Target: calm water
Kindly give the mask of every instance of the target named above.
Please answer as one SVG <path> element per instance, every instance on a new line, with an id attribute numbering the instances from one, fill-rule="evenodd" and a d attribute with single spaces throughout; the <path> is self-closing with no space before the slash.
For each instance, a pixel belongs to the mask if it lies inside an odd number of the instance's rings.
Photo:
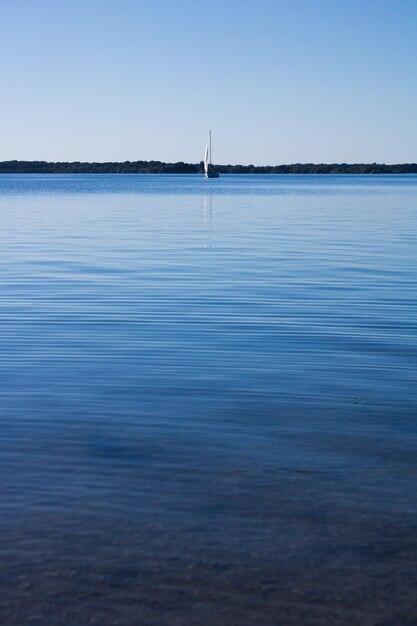
<path id="1" fill-rule="evenodd" d="M 416 512 L 417 442 L 417 176 L 231 176 L 205 182 L 199 176 L 141 175 L 0 175 L 0 451 L 1 623 L 13 625 L 252 626 L 320 625 L 403 626 L 417 624 Z"/>

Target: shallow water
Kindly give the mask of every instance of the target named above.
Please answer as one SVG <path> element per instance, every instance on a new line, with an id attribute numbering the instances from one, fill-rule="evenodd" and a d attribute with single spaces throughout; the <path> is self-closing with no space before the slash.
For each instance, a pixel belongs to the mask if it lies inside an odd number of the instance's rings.
<path id="1" fill-rule="evenodd" d="M 417 176 L 237 175 L 206 181 L 194 175 L 0 175 L 0 452 L 1 624 L 108 625 L 328 625 L 399 626 L 417 624 L 416 512 L 417 365 Z"/>

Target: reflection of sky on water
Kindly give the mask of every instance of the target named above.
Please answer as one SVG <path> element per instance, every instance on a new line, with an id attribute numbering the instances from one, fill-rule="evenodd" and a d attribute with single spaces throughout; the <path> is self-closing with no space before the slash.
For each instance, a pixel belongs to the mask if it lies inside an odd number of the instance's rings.
<path id="1" fill-rule="evenodd" d="M 416 508 L 416 311 L 417 177 L 223 177 L 209 186 L 199 177 L 164 176 L 16 177 L 0 177 L 0 442 L 0 533 L 4 540 L 0 555 L 5 567 L 0 623 L 16 626 L 31 622 L 49 626 L 76 624 L 203 624 L 269 626 L 305 623 L 306 610 L 312 624 L 396 623 L 399 612 L 408 624 L 415 623 L 416 570 L 412 561 Z M 386 594 L 386 580 L 397 592 Z"/>

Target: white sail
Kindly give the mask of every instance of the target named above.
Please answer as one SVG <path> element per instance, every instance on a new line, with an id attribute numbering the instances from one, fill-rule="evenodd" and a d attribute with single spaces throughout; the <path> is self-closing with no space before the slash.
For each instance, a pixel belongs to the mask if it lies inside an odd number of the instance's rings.
<path id="1" fill-rule="evenodd" d="M 212 162 L 212 148 L 211 133 L 210 129 L 209 134 L 208 142 L 205 150 L 204 161 L 204 169 L 206 178 L 219 178 L 219 173 L 213 169 Z"/>
<path id="2" fill-rule="evenodd" d="M 205 150 L 204 161 L 204 169 L 206 175 L 208 173 L 209 165 L 209 143 L 208 143 Z"/>

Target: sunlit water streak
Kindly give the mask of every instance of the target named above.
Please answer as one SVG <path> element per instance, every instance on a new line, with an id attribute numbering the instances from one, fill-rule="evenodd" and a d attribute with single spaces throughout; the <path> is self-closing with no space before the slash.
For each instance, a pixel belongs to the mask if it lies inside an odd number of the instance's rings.
<path id="1" fill-rule="evenodd" d="M 139 624 L 396 624 L 415 624 L 415 539 L 417 304 L 417 176 L 227 176 L 207 181 L 198 176 L 142 175 L 0 175 L 0 452 L 2 483 L 0 522 L 3 569 L 3 622 L 9 624 Z"/>

